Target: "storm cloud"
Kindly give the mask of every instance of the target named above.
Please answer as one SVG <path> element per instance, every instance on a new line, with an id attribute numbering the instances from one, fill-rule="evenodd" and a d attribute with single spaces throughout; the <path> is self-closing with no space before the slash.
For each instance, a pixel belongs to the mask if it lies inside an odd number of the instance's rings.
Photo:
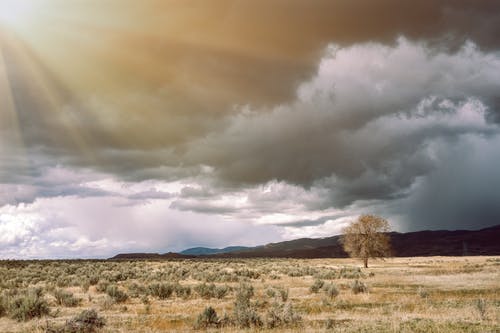
<path id="1" fill-rule="evenodd" d="M 500 23 L 499 1 L 447 0 L 409 2 L 397 0 L 367 1 L 159 1 L 82 1 L 42 0 L 53 5 L 38 8 L 29 26 L 0 26 L 0 220 L 2 256 L 61 256 L 96 255 L 117 251 L 164 251 L 198 245 L 253 245 L 286 238 L 335 235 L 353 217 L 366 211 L 387 217 L 395 230 L 478 228 L 500 222 L 500 175 L 494 167 L 500 163 L 500 39 L 496 30 Z"/>

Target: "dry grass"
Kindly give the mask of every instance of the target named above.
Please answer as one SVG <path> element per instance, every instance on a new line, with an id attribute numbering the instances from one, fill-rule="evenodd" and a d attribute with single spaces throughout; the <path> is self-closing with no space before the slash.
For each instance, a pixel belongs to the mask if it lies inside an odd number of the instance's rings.
<path id="1" fill-rule="evenodd" d="M 198 316 L 208 306 L 213 307 L 220 318 L 233 315 L 237 289 L 241 282 L 252 285 L 255 290 L 250 305 L 262 319 L 263 327 L 245 329 L 230 323 L 210 330 L 220 332 L 264 331 L 295 332 L 500 332 L 500 257 L 430 257 L 426 258 L 395 258 L 382 261 L 372 261 L 369 269 L 361 269 L 361 263 L 350 259 L 287 260 L 281 259 L 158 261 L 110 262 L 96 261 L 0 262 L 0 288 L 7 311 L 0 319 L 0 332 L 45 332 L 48 327 L 59 327 L 85 309 L 95 309 L 107 321 L 101 332 L 161 332 L 170 331 L 185 332 L 192 331 Z M 44 297 L 51 309 L 50 315 L 25 322 L 19 322 L 10 318 L 8 311 L 8 296 L 35 286 L 44 288 Z M 302 321 L 269 329 L 266 321 L 272 309 L 281 309 L 288 302 Z M 191 289 L 191 294 L 174 293 L 163 299 L 149 292 L 149 286 L 156 284 L 167 284 L 176 290 Z M 76 307 L 59 305 L 54 296 L 55 291 L 67 291 L 80 300 Z M 230 289 L 221 298 L 211 297 L 209 292 L 202 297 L 197 291 L 213 283 L 217 287 Z M 123 302 L 116 302 L 103 289 L 105 282 L 116 287 L 129 297 Z M 354 293 L 352 287 L 355 279 L 367 285 L 368 292 Z M 324 287 L 317 292 L 311 292 L 311 286 L 319 280 L 324 281 Z M 329 294 L 326 289 L 333 284 L 338 291 L 338 295 Z"/>

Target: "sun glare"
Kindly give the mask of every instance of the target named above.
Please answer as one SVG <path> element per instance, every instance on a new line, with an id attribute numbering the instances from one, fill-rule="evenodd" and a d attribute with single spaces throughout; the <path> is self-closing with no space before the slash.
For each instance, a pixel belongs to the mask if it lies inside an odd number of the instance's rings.
<path id="1" fill-rule="evenodd" d="M 32 0 L 0 0 L 0 25 L 6 25 L 12 27 L 20 26 L 28 22 L 34 13 L 34 5 L 36 3 Z"/>

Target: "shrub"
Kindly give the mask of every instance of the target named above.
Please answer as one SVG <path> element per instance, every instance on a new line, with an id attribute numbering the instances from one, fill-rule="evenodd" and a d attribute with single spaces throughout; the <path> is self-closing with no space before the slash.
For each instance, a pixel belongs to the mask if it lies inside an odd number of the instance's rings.
<path id="1" fill-rule="evenodd" d="M 80 286 L 82 291 L 84 292 L 88 292 L 90 285 L 89 279 L 83 279 L 85 280 L 81 281 Z"/>
<path id="2" fill-rule="evenodd" d="M 198 317 L 195 324 L 195 329 L 202 329 L 212 327 L 218 327 L 219 325 L 219 319 L 215 310 L 210 306 L 206 307 L 203 311 Z"/>
<path id="3" fill-rule="evenodd" d="M 252 306 L 239 304 L 235 306 L 234 313 L 234 317 L 235 323 L 241 328 L 260 327 L 263 325 L 261 318 Z"/>
<path id="4" fill-rule="evenodd" d="M 325 288 L 323 288 L 325 292 L 330 298 L 334 298 L 338 296 L 339 292 L 336 286 L 332 283 L 330 284 L 323 287 Z"/>
<path id="5" fill-rule="evenodd" d="M 358 279 L 364 277 L 364 275 L 359 267 L 353 268 L 344 267 L 340 269 L 338 276 L 338 278 L 353 279 Z"/>
<path id="6" fill-rule="evenodd" d="M 239 301 L 243 302 L 247 302 L 249 303 L 251 298 L 254 296 L 254 290 L 253 286 L 249 284 L 241 283 L 238 288 L 236 296 L 236 300 Z"/>
<path id="7" fill-rule="evenodd" d="M 107 295 L 99 302 L 99 303 L 102 310 L 108 310 L 112 308 L 116 303 L 116 301 L 111 297 Z"/>
<path id="8" fill-rule="evenodd" d="M 143 295 L 141 298 L 141 302 L 145 305 L 150 305 L 150 301 L 147 295 Z"/>
<path id="9" fill-rule="evenodd" d="M 116 285 L 109 285 L 106 289 L 106 293 L 117 303 L 121 303 L 126 301 L 128 299 L 128 295 L 117 287 Z"/>
<path id="10" fill-rule="evenodd" d="M 195 292 L 201 297 L 207 299 L 208 299 L 212 298 L 215 293 L 215 288 L 216 288 L 215 284 L 211 284 L 201 283 L 203 284 L 199 284 L 194 287 Z"/>
<path id="11" fill-rule="evenodd" d="M 290 289 L 285 289 L 280 287 L 279 289 L 278 287 L 278 289 L 282 302 L 286 302 L 288 300 L 289 290 Z"/>
<path id="12" fill-rule="evenodd" d="M 329 280 L 336 279 L 337 277 L 337 273 L 335 270 L 331 269 L 321 269 L 314 277 L 317 279 L 325 279 Z"/>
<path id="13" fill-rule="evenodd" d="M 5 298 L 2 296 L 0 296 L 0 317 L 4 316 L 6 314 L 7 310 L 7 306 Z"/>
<path id="14" fill-rule="evenodd" d="M 230 287 L 226 285 L 221 286 L 217 286 L 213 283 L 209 284 L 203 283 L 198 285 L 197 284 L 194 288 L 194 289 L 199 295 L 201 297 L 206 299 L 215 298 L 221 299 L 227 295 L 230 290 Z"/>
<path id="15" fill-rule="evenodd" d="M 106 292 L 107 289 L 110 284 L 110 282 L 106 280 L 101 280 L 103 281 L 99 281 L 96 286 L 96 291 L 102 293 Z"/>
<path id="16" fill-rule="evenodd" d="M 166 299 L 172 296 L 173 293 L 175 288 L 174 285 L 170 284 L 162 283 L 161 284 L 155 283 L 156 284 L 149 285 L 148 290 L 149 288 L 149 294 L 152 296 L 158 297 L 160 299 Z"/>
<path id="17" fill-rule="evenodd" d="M 88 280 L 90 285 L 97 285 L 99 281 L 99 277 L 96 275 L 91 275 Z"/>
<path id="18" fill-rule="evenodd" d="M 183 286 L 179 284 L 176 284 L 174 289 L 175 289 L 176 296 L 181 298 L 186 299 L 190 296 L 192 291 L 190 286 Z"/>
<path id="19" fill-rule="evenodd" d="M 221 285 L 223 286 L 218 286 L 215 288 L 214 295 L 216 298 L 221 299 L 225 297 L 228 293 L 230 289 L 231 288 L 226 285 Z"/>
<path id="20" fill-rule="evenodd" d="M 335 319 L 332 319 L 330 318 L 326 320 L 325 324 L 325 328 L 328 330 L 334 329 L 336 325 L 336 323 Z"/>
<path id="21" fill-rule="evenodd" d="M 293 277 L 300 277 L 310 275 L 316 275 L 317 273 L 317 271 L 309 266 L 300 266 L 302 267 L 292 268 L 288 268 L 284 273 L 288 274 L 288 276 Z"/>
<path id="22" fill-rule="evenodd" d="M 252 286 L 247 284 L 240 284 L 239 288 L 237 291 L 235 304 L 234 311 L 234 320 L 237 325 L 242 328 L 257 327 L 261 327 L 263 324 L 261 319 L 251 304 L 250 299 L 254 295 L 254 291 Z"/>
<path id="23" fill-rule="evenodd" d="M 142 295 L 147 295 L 148 293 L 148 288 L 143 285 L 133 282 L 134 283 L 130 283 L 127 288 L 128 290 L 129 295 L 132 297 L 139 297 Z"/>
<path id="24" fill-rule="evenodd" d="M 485 320 L 487 316 L 487 304 L 485 300 L 483 299 L 477 299 L 475 303 L 476 307 L 477 310 L 480 316 L 481 320 Z"/>
<path id="25" fill-rule="evenodd" d="M 278 297 L 278 295 L 282 302 L 286 302 L 288 299 L 289 290 L 281 287 L 269 287 L 266 289 L 266 293 L 268 297 L 273 298 Z"/>
<path id="26" fill-rule="evenodd" d="M 68 287 L 70 285 L 70 281 L 68 277 L 66 276 L 62 277 L 59 277 L 56 282 L 57 286 L 58 287 L 62 288 L 63 287 Z"/>
<path id="27" fill-rule="evenodd" d="M 363 293 L 367 292 L 368 290 L 367 285 L 362 282 L 358 280 L 355 280 L 353 284 L 351 285 L 351 289 L 354 294 Z"/>
<path id="28" fill-rule="evenodd" d="M 101 317 L 98 314 L 95 310 L 84 310 L 80 314 L 69 320 L 63 326 L 58 328 L 52 327 L 47 329 L 45 333 L 92 333 L 96 332 L 105 325 L 105 320 Z"/>
<path id="29" fill-rule="evenodd" d="M 276 296 L 276 290 L 274 288 L 270 287 L 269 287 L 266 289 L 266 293 L 268 297 L 273 298 Z"/>
<path id="30" fill-rule="evenodd" d="M 70 292 L 59 289 L 58 289 L 54 291 L 54 296 L 58 305 L 69 307 L 74 307 L 80 304 L 81 300 L 82 299 L 75 298 L 73 294 Z"/>
<path id="31" fill-rule="evenodd" d="M 46 315 L 50 313 L 50 309 L 47 302 L 43 297 L 42 289 L 33 289 L 28 291 L 25 295 L 18 296 L 10 303 L 9 308 L 12 318 L 18 321 L 26 321 L 36 317 L 40 317 Z"/>
<path id="32" fill-rule="evenodd" d="M 299 326 L 302 322 L 301 316 L 296 313 L 290 303 L 276 303 L 268 310 L 266 317 L 266 325 L 268 328 L 287 327 L 295 327 Z"/>
<path id="33" fill-rule="evenodd" d="M 236 276 L 251 278 L 249 279 L 257 279 L 260 277 L 260 273 L 259 272 L 247 269 L 244 269 L 235 271 Z"/>
<path id="34" fill-rule="evenodd" d="M 313 293 L 318 293 L 320 290 L 324 285 L 324 281 L 319 279 L 316 279 L 313 284 L 310 288 L 310 291 Z"/>
<path id="35" fill-rule="evenodd" d="M 424 298 L 424 299 L 429 297 L 429 293 L 425 288 L 421 287 L 419 287 L 417 291 L 418 295 L 422 298 Z"/>

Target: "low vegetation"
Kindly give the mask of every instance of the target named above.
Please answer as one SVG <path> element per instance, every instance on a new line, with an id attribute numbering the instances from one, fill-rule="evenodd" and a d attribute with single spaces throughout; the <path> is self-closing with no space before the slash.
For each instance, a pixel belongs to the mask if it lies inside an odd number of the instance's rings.
<path id="1" fill-rule="evenodd" d="M 65 325 L 59 326 L 48 326 L 45 331 L 48 333 L 93 333 L 98 332 L 101 328 L 105 326 L 105 319 L 99 316 L 96 310 L 90 309 L 92 310 L 85 310 L 76 316 L 66 321 Z"/>
<path id="2" fill-rule="evenodd" d="M 57 304 L 63 306 L 69 307 L 73 307 L 78 306 L 81 300 L 78 298 L 74 297 L 73 293 L 70 292 L 65 290 L 58 289 L 54 291 L 54 296 Z"/>
<path id="3" fill-rule="evenodd" d="M 281 332 L 440 332 L 496 332 L 500 330 L 500 257 L 430 257 L 426 258 L 395 258 L 371 261 L 370 268 L 363 268 L 363 263 L 352 259 L 260 259 L 141 261 L 0 261 L 0 332 L 62 333 L 199 331 L 246 332 L 258 331 Z"/>
<path id="4" fill-rule="evenodd" d="M 9 312 L 12 318 L 18 321 L 26 321 L 32 319 L 36 317 L 41 317 L 50 313 L 50 309 L 48 304 L 43 295 L 43 291 L 40 287 L 35 289 L 30 289 L 26 292 L 23 292 L 17 295 L 15 295 L 9 303 Z"/>

